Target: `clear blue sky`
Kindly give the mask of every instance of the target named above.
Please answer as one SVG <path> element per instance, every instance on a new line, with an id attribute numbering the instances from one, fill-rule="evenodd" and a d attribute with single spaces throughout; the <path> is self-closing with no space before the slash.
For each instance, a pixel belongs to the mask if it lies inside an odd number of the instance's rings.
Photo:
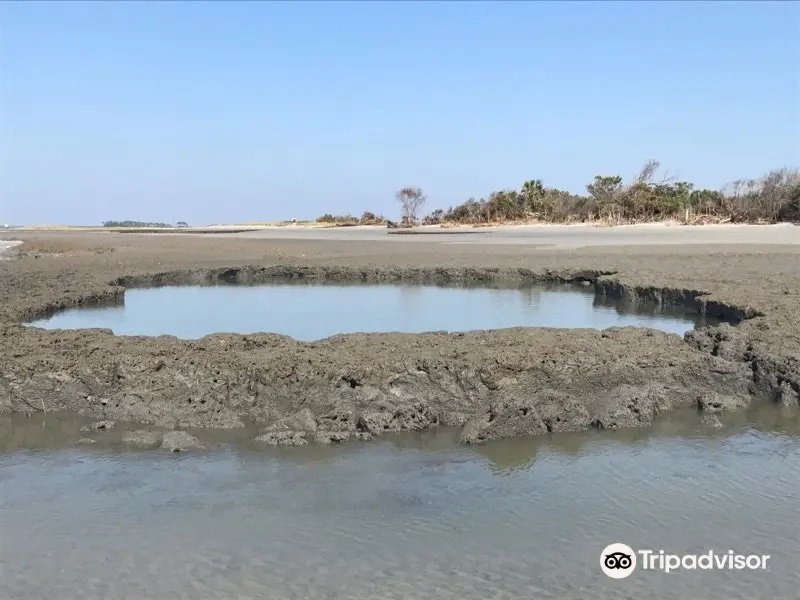
<path id="1" fill-rule="evenodd" d="M 620 174 L 629 179 L 646 159 L 658 158 L 672 174 L 715 189 L 733 179 L 758 176 L 774 167 L 800 164 L 800 2 L 701 3 L 459 2 L 372 3 L 178 2 L 4 2 L 0 8 L 0 222 L 94 224 L 111 218 L 198 223 L 315 217 L 324 212 L 360 214 L 365 208 L 398 217 L 394 191 L 402 185 L 419 185 L 427 191 L 431 210 L 540 177 L 548 185 L 581 192 L 595 174 Z"/>

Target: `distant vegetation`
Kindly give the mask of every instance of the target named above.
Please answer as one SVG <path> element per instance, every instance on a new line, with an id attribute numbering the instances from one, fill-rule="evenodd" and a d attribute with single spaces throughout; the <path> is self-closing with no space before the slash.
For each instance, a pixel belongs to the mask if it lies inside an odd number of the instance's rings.
<path id="1" fill-rule="evenodd" d="M 545 186 L 541 180 L 528 180 L 517 190 L 503 190 L 492 193 L 487 199 L 472 199 L 446 210 L 437 209 L 422 219 L 425 224 L 451 223 L 471 224 L 534 221 L 560 223 L 600 221 L 615 224 L 652 222 L 674 220 L 686 223 L 719 222 L 775 222 L 800 220 L 800 170 L 786 168 L 772 171 L 760 179 L 735 181 L 721 190 L 698 189 L 691 183 L 664 176 L 656 177 L 660 164 L 656 161 L 649 161 L 632 182 L 626 184 L 620 175 L 598 175 L 586 188 L 586 194 L 578 195 Z"/>
<path id="2" fill-rule="evenodd" d="M 474 225 L 525 222 L 564 223 L 595 222 L 605 224 L 620 224 L 671 221 L 686 223 L 740 223 L 800 221 L 800 170 L 788 168 L 774 170 L 759 179 L 738 180 L 719 190 L 695 188 L 694 184 L 664 175 L 659 176 L 660 162 L 650 160 L 630 183 L 625 183 L 620 175 L 598 175 L 587 185 L 585 194 L 575 194 L 545 186 L 541 179 L 528 180 L 518 189 L 499 190 L 482 199 L 469 198 L 466 202 L 445 209 L 437 209 L 420 219 L 425 225 L 470 224 Z M 420 188 L 404 188 L 395 195 L 402 205 L 403 224 L 418 223 L 416 212 L 426 200 Z M 318 220 L 341 218 L 326 215 Z M 359 219 L 347 217 L 354 224 L 359 224 Z"/>
<path id="3" fill-rule="evenodd" d="M 316 219 L 316 223 L 344 226 L 367 225 L 384 225 L 387 221 L 385 217 L 381 215 L 377 215 L 369 211 L 365 211 L 360 218 L 349 215 L 341 215 L 335 216 L 331 214 L 326 214 L 321 216 Z"/>
<path id="4" fill-rule="evenodd" d="M 126 221 L 103 221 L 103 227 L 133 227 L 166 228 L 173 227 L 173 225 L 163 223 L 126 220 Z"/>

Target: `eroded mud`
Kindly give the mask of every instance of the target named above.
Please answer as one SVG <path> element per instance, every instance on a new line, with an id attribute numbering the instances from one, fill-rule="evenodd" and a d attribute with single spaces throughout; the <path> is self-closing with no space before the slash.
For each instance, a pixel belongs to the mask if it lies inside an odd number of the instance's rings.
<path id="1" fill-rule="evenodd" d="M 58 254 L 34 253 L 0 264 L 0 412 L 72 411 L 97 421 L 133 421 L 164 429 L 255 427 L 261 443 L 297 445 L 367 439 L 389 431 L 418 430 L 441 425 L 461 427 L 464 442 L 591 428 L 609 429 L 644 426 L 672 407 L 695 407 L 710 414 L 742 408 L 755 400 L 797 406 L 800 388 L 800 328 L 795 320 L 800 306 L 800 256 L 795 249 L 770 248 L 771 254 L 685 248 L 636 249 L 551 253 L 535 249 L 414 244 L 413 249 L 395 244 L 174 238 L 155 236 L 75 235 L 54 242 L 41 233 L 38 240 L 60 247 Z M 233 281 L 265 281 L 275 277 L 313 280 L 406 281 L 441 283 L 480 281 L 585 281 L 600 293 L 635 301 L 677 303 L 737 324 L 696 330 L 681 338 L 645 329 L 591 330 L 525 329 L 464 333 L 345 335 L 305 344 L 279 335 L 214 335 L 195 342 L 168 337 L 115 337 L 109 330 L 49 331 L 24 327 L 22 322 L 74 305 L 120 301 L 126 286 Z"/>

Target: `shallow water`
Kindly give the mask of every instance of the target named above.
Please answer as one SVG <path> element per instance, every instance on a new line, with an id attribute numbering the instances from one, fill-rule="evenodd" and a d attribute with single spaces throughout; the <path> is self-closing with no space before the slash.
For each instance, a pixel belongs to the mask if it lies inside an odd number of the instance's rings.
<path id="1" fill-rule="evenodd" d="M 398 435 L 372 442 L 347 444 L 333 448 L 257 449 L 236 439 L 242 432 L 205 433 L 214 450 L 186 455 L 122 452 L 95 433 L 99 443 L 89 449 L 76 447 L 78 421 L 56 417 L 0 420 L 0 443 L 9 451 L 0 456 L 0 598 L 82 600 L 170 598 L 261 599 L 534 599 L 701 598 L 708 599 L 795 598 L 800 580 L 796 559 L 800 550 L 800 419 L 796 410 L 766 407 L 722 418 L 727 428 L 702 427 L 695 412 L 678 413 L 650 429 L 553 435 L 468 447 L 455 445 L 453 431 Z M 679 554 L 709 551 L 770 554 L 766 571 L 637 572 L 617 582 L 602 574 L 599 563 L 601 550 L 612 541 Z"/>
<path id="2" fill-rule="evenodd" d="M 12 258 L 11 251 L 13 247 L 22 243 L 22 241 L 12 240 L 0 240 L 0 260 L 8 260 Z M 0 228 L 1 231 L 4 228 Z"/>
<path id="3" fill-rule="evenodd" d="M 173 335 L 186 339 L 196 339 L 215 332 L 245 333 L 266 332 L 281 333 L 307 342 L 341 333 L 398 331 L 413 333 L 428 331 L 461 331 L 515 327 L 605 328 L 615 326 L 647 327 L 682 334 L 696 326 L 716 323 L 680 308 L 665 308 L 643 305 L 628 306 L 596 298 L 594 293 L 572 287 L 537 286 L 512 289 L 485 287 L 443 287 L 408 285 L 312 285 L 295 283 L 252 286 L 237 285 L 165 287 L 126 290 L 124 305 L 109 307 L 72 309 L 32 323 L 38 327 L 63 329 L 101 327 L 123 335 Z"/>

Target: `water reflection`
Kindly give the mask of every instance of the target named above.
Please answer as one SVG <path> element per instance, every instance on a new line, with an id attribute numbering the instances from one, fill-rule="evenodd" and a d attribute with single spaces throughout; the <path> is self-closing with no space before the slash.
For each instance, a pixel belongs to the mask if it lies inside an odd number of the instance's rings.
<path id="1" fill-rule="evenodd" d="M 600 309 L 613 309 L 619 316 L 632 315 L 654 318 L 668 316 L 682 315 L 694 321 L 696 328 L 717 325 L 721 322 L 719 318 L 699 314 L 695 309 L 688 307 L 666 305 L 649 302 L 639 302 L 623 299 L 615 299 L 606 296 L 598 295 L 593 298 L 593 307 Z"/>
<path id="2" fill-rule="evenodd" d="M 703 423 L 695 409 L 677 409 L 656 420 L 652 426 L 599 432 L 594 430 L 541 435 L 494 441 L 477 445 L 463 445 L 459 441 L 461 429 L 443 427 L 417 432 L 390 433 L 370 442 L 351 441 L 340 445 L 311 445 L 300 447 L 269 447 L 253 441 L 261 429 L 255 426 L 229 430 L 194 429 L 189 431 L 212 449 L 221 449 L 239 455 L 244 460 L 251 458 L 262 460 L 265 456 L 302 465 L 323 465 L 340 457 L 362 452 L 371 453 L 376 445 L 433 455 L 440 453 L 483 457 L 491 470 L 499 475 L 533 467 L 538 456 L 576 457 L 585 452 L 593 452 L 598 445 L 614 444 L 632 447 L 668 440 L 723 440 L 749 430 L 780 436 L 800 436 L 800 409 L 756 400 L 747 409 L 718 414 L 723 427 L 715 428 Z M 37 414 L 28 417 L 17 414 L 0 416 L 0 452 L 73 448 L 81 439 L 92 438 L 96 443 L 83 449 L 90 451 L 130 452 L 135 450 L 121 442 L 124 432 L 142 428 L 135 424 L 117 423 L 117 427 L 111 431 L 93 432 L 80 431 L 82 427 L 90 425 L 95 421 L 69 413 Z"/>
<path id="3" fill-rule="evenodd" d="M 542 292 L 545 290 L 550 289 L 550 291 L 557 291 L 556 287 L 541 286 L 529 286 L 523 287 L 518 290 L 520 295 L 524 300 L 527 305 L 533 308 L 538 308 L 540 305 L 542 297 Z M 562 288 L 562 291 L 577 291 L 577 288 L 568 290 Z"/>
<path id="4" fill-rule="evenodd" d="M 420 293 L 420 289 L 418 286 L 414 286 L 402 285 L 404 286 L 399 286 L 400 308 L 403 313 L 408 314 L 413 314 L 419 309 L 419 304 L 423 299 Z"/>
<path id="5" fill-rule="evenodd" d="M 693 409 L 675 409 L 648 427 L 623 429 L 614 431 L 596 431 L 566 432 L 493 441 L 484 445 L 458 445 L 459 428 L 443 428 L 429 432 L 405 433 L 385 437 L 386 441 L 401 449 L 411 449 L 431 453 L 446 451 L 456 448 L 465 453 L 472 453 L 484 457 L 490 470 L 497 475 L 505 475 L 532 468 L 539 456 L 558 455 L 562 458 L 575 458 L 586 452 L 593 452 L 602 445 L 642 446 L 662 441 L 723 441 L 749 430 L 777 436 L 800 436 L 800 408 L 775 405 L 769 402 L 755 401 L 747 409 L 718 415 L 723 427 L 717 428 L 702 423 L 699 412 Z"/>

